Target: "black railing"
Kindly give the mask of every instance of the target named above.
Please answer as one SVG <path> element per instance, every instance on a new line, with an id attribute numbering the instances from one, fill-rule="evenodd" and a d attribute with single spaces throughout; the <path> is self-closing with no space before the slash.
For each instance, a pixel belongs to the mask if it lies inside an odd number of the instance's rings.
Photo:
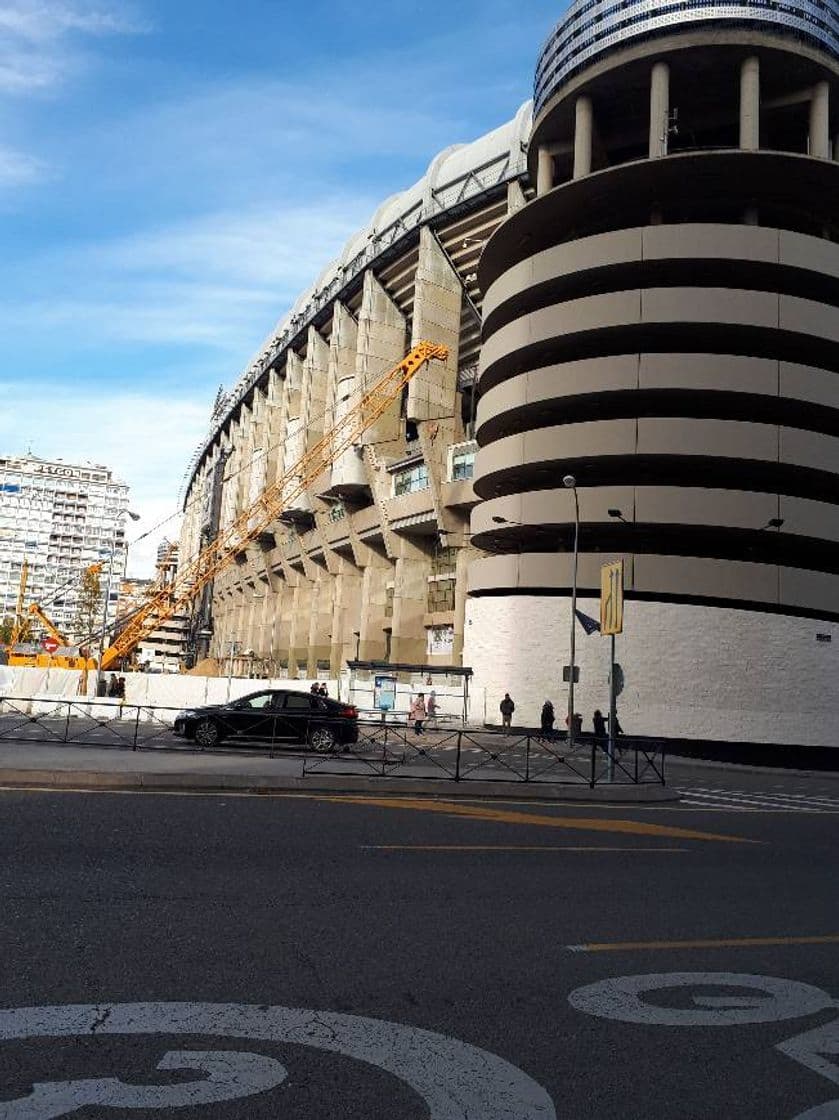
<path id="1" fill-rule="evenodd" d="M 127 703 L 112 699 L 0 698 L 0 743 L 58 744 L 141 751 L 247 752 L 251 756 L 302 758 L 302 777 L 319 775 L 554 785 L 665 784 L 665 742 L 660 740 L 620 737 L 613 759 L 604 740 L 583 736 L 571 746 L 563 734 L 547 735 L 531 732 L 430 725 L 418 736 L 412 724 L 332 718 L 328 712 L 310 714 L 267 709 L 200 712 L 175 734 L 174 726 L 181 709 Z"/>

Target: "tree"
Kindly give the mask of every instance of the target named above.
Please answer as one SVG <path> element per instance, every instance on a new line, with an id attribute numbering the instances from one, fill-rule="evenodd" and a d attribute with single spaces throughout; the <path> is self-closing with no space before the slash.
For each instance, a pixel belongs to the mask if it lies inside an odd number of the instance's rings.
<path id="1" fill-rule="evenodd" d="M 14 631 L 14 618 L 10 616 L 5 616 L 0 621 L 0 645 L 9 645 Z"/>
<path id="2" fill-rule="evenodd" d="M 95 632 L 98 627 L 102 606 L 102 593 L 100 571 L 96 565 L 85 569 L 82 574 L 77 597 L 75 627 L 77 640 L 83 641 Z"/>

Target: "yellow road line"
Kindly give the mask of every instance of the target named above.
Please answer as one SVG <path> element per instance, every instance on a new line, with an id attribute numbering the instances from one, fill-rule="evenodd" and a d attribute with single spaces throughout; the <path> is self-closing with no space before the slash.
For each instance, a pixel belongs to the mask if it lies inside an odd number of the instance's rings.
<path id="1" fill-rule="evenodd" d="M 621 847 L 612 846 L 526 845 L 393 845 L 361 845 L 362 850 L 401 852 L 570 852 L 578 853 L 587 852 L 604 852 L 681 853 L 691 851 L 687 848 L 625 846 Z"/>
<path id="2" fill-rule="evenodd" d="M 594 943 L 565 946 L 572 952 L 589 953 L 691 949 L 737 948 L 806 945 L 822 945 L 839 944 L 839 935 L 788 937 L 765 937 L 730 939 L 712 939 L 677 941 L 623 942 L 611 943 Z"/>
<path id="3" fill-rule="evenodd" d="M 415 799 L 386 798 L 331 795 L 323 794 L 318 799 L 331 803 L 356 804 L 447 815 L 451 817 L 501 823 L 585 831 L 608 832 L 676 839 L 687 839 L 728 843 L 759 844 L 764 842 L 745 838 L 628 820 L 609 820 L 581 817 L 558 817 L 447 802 L 431 802 Z"/>

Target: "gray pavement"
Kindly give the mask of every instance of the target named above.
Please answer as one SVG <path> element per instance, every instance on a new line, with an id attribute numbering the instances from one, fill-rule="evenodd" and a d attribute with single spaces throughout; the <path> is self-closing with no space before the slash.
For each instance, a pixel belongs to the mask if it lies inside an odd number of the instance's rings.
<path id="1" fill-rule="evenodd" d="M 475 754 L 463 757 L 460 780 L 455 781 L 455 761 L 451 754 L 427 744 L 428 758 L 397 742 L 392 744 L 386 766 L 366 751 L 361 757 L 345 754 L 322 756 L 290 748 L 270 757 L 261 751 L 238 748 L 198 751 L 174 740 L 164 748 L 158 745 L 135 750 L 112 743 L 108 746 L 80 745 L 31 739 L 24 741 L 0 740 L 0 785 L 7 786 L 189 790 L 246 790 L 268 792 L 280 790 L 339 790 L 463 796 L 505 796 L 620 801 L 671 801 L 676 795 L 660 784 L 651 770 L 646 784 L 600 784 L 591 790 L 587 780 L 590 770 L 588 755 L 533 754 L 532 771 L 540 780 L 523 783 L 524 759 L 511 751 L 501 763 L 494 761 L 489 750 L 474 748 Z M 598 774 L 603 777 L 603 765 L 599 763 Z"/>
<path id="2" fill-rule="evenodd" d="M 0 942 L 5 1010 L 0 1012 L 0 1113 L 5 1117 L 86 1116 L 170 1115 L 187 1120 L 322 1120 L 555 1120 L 665 1120 L 736 1116 L 745 1120 L 816 1120 L 837 1110 L 810 1111 L 837 1099 L 839 897 L 834 871 L 839 812 L 834 808 L 669 805 L 591 806 L 404 800 L 333 795 L 195 795 L 0 791 L 4 857 L 0 864 Z M 715 775 L 716 791 L 769 796 L 769 776 Z"/>

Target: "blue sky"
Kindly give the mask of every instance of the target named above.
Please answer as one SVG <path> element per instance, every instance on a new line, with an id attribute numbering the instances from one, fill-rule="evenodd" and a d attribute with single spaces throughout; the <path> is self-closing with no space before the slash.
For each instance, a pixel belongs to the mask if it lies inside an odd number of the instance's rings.
<path id="1" fill-rule="evenodd" d="M 103 461 L 132 486 L 132 506 L 143 516 L 137 534 L 171 513 L 190 452 L 204 432 L 217 387 L 232 384 L 287 308 L 386 196 L 415 182 L 441 147 L 475 138 L 511 117 L 529 94 L 538 46 L 565 6 L 553 0 L 416 0 L 238 0 L 0 0 L 0 387 L 0 451 Z M 146 571 L 158 533 L 134 548 L 129 566 L 137 575 Z"/>

